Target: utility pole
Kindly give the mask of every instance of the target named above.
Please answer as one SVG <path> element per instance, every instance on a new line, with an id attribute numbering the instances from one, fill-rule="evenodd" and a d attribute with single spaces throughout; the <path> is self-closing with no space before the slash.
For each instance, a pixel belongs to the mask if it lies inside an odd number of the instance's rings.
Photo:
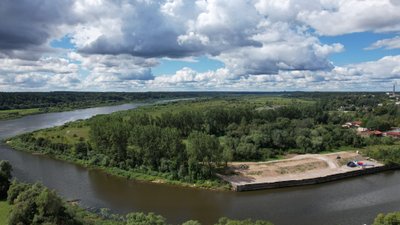
<path id="1" fill-rule="evenodd" d="M 396 95 L 395 88 L 396 83 L 393 83 L 393 96 L 395 96 Z"/>

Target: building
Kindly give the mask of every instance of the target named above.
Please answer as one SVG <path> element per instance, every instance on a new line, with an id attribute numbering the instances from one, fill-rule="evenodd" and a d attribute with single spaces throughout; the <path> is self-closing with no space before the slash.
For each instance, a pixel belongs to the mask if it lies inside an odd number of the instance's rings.
<path id="1" fill-rule="evenodd" d="M 357 130 L 357 132 L 363 132 L 368 131 L 368 128 L 362 127 L 358 127 Z"/>
<path id="2" fill-rule="evenodd" d="M 354 121 L 352 122 L 347 122 L 341 126 L 344 128 L 357 128 L 361 127 L 362 123 L 361 121 Z"/>
<path id="3" fill-rule="evenodd" d="M 390 131 L 389 132 L 385 132 L 383 135 L 388 137 L 399 138 L 400 138 L 400 132 Z"/>
<path id="4" fill-rule="evenodd" d="M 373 136 L 378 137 L 382 137 L 384 133 L 378 130 L 366 130 L 368 131 L 359 132 L 359 136 L 360 135 L 363 137 L 369 137 Z"/>

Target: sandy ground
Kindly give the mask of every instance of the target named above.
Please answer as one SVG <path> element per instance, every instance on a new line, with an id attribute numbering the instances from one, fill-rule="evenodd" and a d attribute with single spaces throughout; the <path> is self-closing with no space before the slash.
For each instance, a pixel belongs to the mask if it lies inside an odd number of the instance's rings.
<path id="1" fill-rule="evenodd" d="M 344 173 L 351 171 L 364 169 L 361 167 L 351 168 L 346 165 L 349 161 L 355 160 L 375 166 L 382 166 L 384 165 L 372 159 L 366 158 L 354 152 L 336 152 L 338 153 L 322 154 L 313 154 L 297 155 L 287 159 L 267 162 L 235 162 L 229 164 L 229 170 L 234 175 L 220 175 L 221 178 L 229 182 L 234 186 L 255 183 L 270 183 L 291 180 L 298 180 L 322 177 L 335 174 Z"/>

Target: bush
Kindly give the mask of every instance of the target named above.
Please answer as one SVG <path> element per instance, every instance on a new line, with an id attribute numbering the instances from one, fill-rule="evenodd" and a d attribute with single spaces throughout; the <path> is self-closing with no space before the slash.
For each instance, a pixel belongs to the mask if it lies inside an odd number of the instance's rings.
<path id="1" fill-rule="evenodd" d="M 397 212 L 393 213 L 389 213 L 385 215 L 386 214 L 379 214 L 375 219 L 373 225 L 399 225 L 400 223 L 400 212 Z"/>
<path id="2" fill-rule="evenodd" d="M 366 151 L 366 153 L 369 157 L 382 161 L 387 165 L 400 165 L 400 147 L 392 146 L 388 146 L 390 147 L 379 147 L 372 149 Z"/>
<path id="3" fill-rule="evenodd" d="M 127 220 L 126 224 L 129 225 L 166 225 L 166 219 L 163 217 L 159 215 L 156 215 L 153 213 L 146 214 L 142 213 L 131 213 L 126 216 Z"/>
<path id="4" fill-rule="evenodd" d="M 258 221 L 253 221 L 249 219 L 245 220 L 234 220 L 223 217 L 224 218 L 219 219 L 219 221 L 214 225 L 274 225 L 271 223 L 266 221 L 256 220 Z"/>

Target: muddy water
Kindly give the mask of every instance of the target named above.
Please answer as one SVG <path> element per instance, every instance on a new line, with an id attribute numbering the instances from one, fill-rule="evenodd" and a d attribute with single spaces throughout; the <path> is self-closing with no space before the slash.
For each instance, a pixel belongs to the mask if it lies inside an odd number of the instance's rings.
<path id="1" fill-rule="evenodd" d="M 38 181 L 55 190 L 64 197 L 68 199 L 80 199 L 83 206 L 97 208 L 110 208 L 113 212 L 124 213 L 132 211 L 154 212 L 165 216 L 169 222 L 176 224 L 189 219 L 197 219 L 206 225 L 215 222 L 219 217 L 226 216 L 239 219 L 249 218 L 269 220 L 277 225 L 311 225 L 315 224 L 338 225 L 353 225 L 370 224 L 377 213 L 400 210 L 400 171 L 395 171 L 355 178 L 319 185 L 312 186 L 240 193 L 199 190 L 165 185 L 136 182 L 107 175 L 100 171 L 87 169 L 43 156 L 33 155 L 27 153 L 15 151 L 2 144 L 0 148 L 0 159 L 10 160 L 14 167 L 14 176 L 23 181 L 32 182 Z M 97 114 L 103 114 L 138 107 L 134 104 L 118 106 L 103 107 L 59 113 L 44 114 L 25 117 L 20 119 L 0 122 L 0 139 L 20 133 L 62 124 L 69 121 L 87 118 Z"/>

